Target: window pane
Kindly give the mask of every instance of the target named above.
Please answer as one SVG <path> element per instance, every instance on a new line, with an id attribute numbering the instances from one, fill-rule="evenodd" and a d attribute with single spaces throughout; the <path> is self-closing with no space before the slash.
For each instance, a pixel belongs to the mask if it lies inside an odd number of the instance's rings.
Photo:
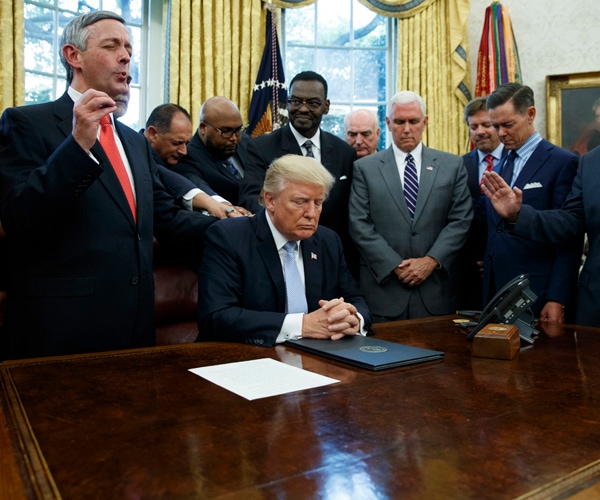
<path id="1" fill-rule="evenodd" d="M 315 4 L 310 5 L 312 6 L 302 8 L 290 9 L 286 9 L 285 14 L 285 35 L 286 43 L 291 44 L 305 44 L 314 45 L 314 10 Z"/>
<path id="2" fill-rule="evenodd" d="M 142 53 L 141 46 L 141 29 L 136 27 L 129 27 L 130 36 L 133 50 L 132 58 L 130 64 L 130 70 L 133 82 L 138 83 L 140 82 L 140 66 Z"/>
<path id="3" fill-rule="evenodd" d="M 358 50 L 354 52 L 354 100 L 373 102 L 382 101 L 386 101 L 386 52 L 378 50 Z"/>
<path id="4" fill-rule="evenodd" d="M 386 19 L 382 16 L 380 16 L 360 4 L 355 4 L 353 20 L 354 22 L 354 42 L 355 46 L 364 47 L 387 47 L 386 32 L 387 34 Z"/>
<path id="5" fill-rule="evenodd" d="M 286 62 L 285 67 L 286 81 L 289 83 L 293 76 L 302 71 L 313 69 L 315 65 L 314 60 L 314 50 L 311 48 L 297 48 L 289 47 L 286 53 Z"/>
<path id="6" fill-rule="evenodd" d="M 26 90 L 25 95 L 25 104 L 33 104 L 51 101 L 55 99 L 54 94 L 54 78 L 52 77 L 33 74 L 26 72 L 25 75 L 25 86 Z"/>
<path id="7" fill-rule="evenodd" d="M 59 0 L 58 5 L 60 9 L 64 9 L 73 12 L 78 12 L 82 14 L 88 13 L 100 9 L 99 0 L 88 0 L 84 2 L 77 0 Z"/>
<path id="8" fill-rule="evenodd" d="M 332 45 L 337 46 L 342 45 L 348 45 L 350 41 L 350 21 L 351 7 L 350 0 L 336 0 L 335 2 L 327 1 L 326 2 L 320 1 L 317 2 L 317 37 L 316 41 L 317 45 Z"/>
<path id="9" fill-rule="evenodd" d="M 324 76 L 328 84 L 328 96 L 331 101 L 343 101 L 350 102 L 352 97 L 351 74 L 351 52 L 345 50 L 319 49 L 317 51 L 318 62 L 316 71 Z"/>
<path id="10" fill-rule="evenodd" d="M 46 9 L 31 5 L 26 5 L 24 15 L 24 26 L 25 32 L 24 47 L 25 67 L 32 70 L 50 73 L 54 73 L 54 63 L 56 50 L 54 44 L 54 14 L 52 10 Z"/>
<path id="11" fill-rule="evenodd" d="M 142 9 L 141 0 L 104 0 L 102 3 L 102 9 L 114 12 L 122 16 L 128 24 L 130 23 L 139 24 L 142 22 L 141 15 Z"/>

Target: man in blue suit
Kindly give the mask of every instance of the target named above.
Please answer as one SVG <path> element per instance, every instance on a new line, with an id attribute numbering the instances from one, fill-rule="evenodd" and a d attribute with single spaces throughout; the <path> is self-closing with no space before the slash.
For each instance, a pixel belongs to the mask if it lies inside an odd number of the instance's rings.
<path id="1" fill-rule="evenodd" d="M 485 209 L 485 198 L 483 194 L 481 185 L 484 172 L 496 168 L 506 153 L 504 147 L 491 123 L 486 104 L 486 97 L 477 97 L 469 102 L 465 107 L 464 116 L 469 129 L 469 137 L 474 149 L 462 157 L 467 171 L 467 185 L 473 201 L 474 215 L 467 240 L 458 257 L 458 270 L 457 276 L 458 288 L 458 309 L 482 310 L 483 304 L 482 289 L 483 285 L 481 268 L 483 264 L 487 235 L 487 229 Z"/>
<path id="2" fill-rule="evenodd" d="M 269 346 L 291 339 L 306 337 L 336 340 L 346 335 L 365 334 L 371 322 L 368 306 L 346 264 L 340 239 L 331 229 L 319 226 L 319 217 L 334 180 L 330 173 L 314 159 L 297 155 L 286 155 L 274 161 L 267 171 L 260 197 L 264 209 L 251 218 L 226 219 L 218 222 L 207 232 L 207 244 L 199 276 L 199 295 L 204 299 L 198 303 L 199 340 L 235 341 L 258 345 Z"/>
<path id="3" fill-rule="evenodd" d="M 508 153 L 500 167 L 500 174 L 511 187 L 519 188 L 523 194 L 523 203 L 539 210 L 560 208 L 571 189 L 578 165 L 578 157 L 544 140 L 533 126 L 536 113 L 533 92 L 529 87 L 516 83 L 508 83 L 500 86 L 487 98 L 490 119 Z M 490 300 L 494 294 L 516 275 L 529 274 L 531 289 L 539 298 L 531 309 L 543 321 L 558 323 L 564 322 L 564 307 L 575 303 L 575 289 L 582 248 L 582 239 L 576 239 L 567 245 L 546 245 L 517 236 L 507 229 L 502 218 L 497 214 L 487 199 L 488 236 L 484 266 L 484 302 Z"/>
<path id="4" fill-rule="evenodd" d="M 589 251 L 579 278 L 575 323 L 579 325 L 600 327 L 600 197 L 600 178 L 597 171 L 600 166 L 600 146 L 590 152 L 582 156 L 572 189 L 561 209 L 539 210 L 523 203 L 523 192 L 517 187 L 512 189 L 495 173 L 486 174 L 487 194 L 495 208 L 516 235 L 545 244 L 562 245 L 581 238 L 586 232 L 589 240 Z"/>
<path id="5" fill-rule="evenodd" d="M 153 261 L 153 236 L 196 248 L 201 251 L 205 229 L 217 219 L 194 212 L 179 209 L 158 179 L 151 148 L 141 135 L 113 119 L 112 115 L 129 96 L 128 80 L 132 49 L 129 33 L 122 18 L 112 12 L 99 11 L 77 17 L 64 27 L 61 42 L 61 59 L 67 72 L 68 90 L 56 102 L 6 109 L 0 120 L 0 216 L 10 247 L 10 277 L 3 344 L 6 357 L 17 358 L 68 354 L 150 346 L 155 344 Z M 101 144 L 98 138 L 107 136 L 110 140 Z"/>

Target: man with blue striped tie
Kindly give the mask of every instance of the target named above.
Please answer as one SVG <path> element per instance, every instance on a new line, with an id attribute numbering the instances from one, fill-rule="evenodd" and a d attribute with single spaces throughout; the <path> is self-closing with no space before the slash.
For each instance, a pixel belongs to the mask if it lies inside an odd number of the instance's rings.
<path id="1" fill-rule="evenodd" d="M 361 254 L 360 285 L 371 310 L 374 322 L 408 319 L 452 313 L 455 309 L 455 295 L 453 291 L 452 270 L 458 252 L 465 242 L 473 214 L 472 202 L 467 185 L 467 174 L 461 157 L 428 148 L 422 144 L 422 136 L 428 121 L 422 98 L 414 92 L 404 91 L 396 94 L 389 103 L 386 121 L 394 143 L 387 149 L 355 161 L 349 209 L 351 234 Z"/>

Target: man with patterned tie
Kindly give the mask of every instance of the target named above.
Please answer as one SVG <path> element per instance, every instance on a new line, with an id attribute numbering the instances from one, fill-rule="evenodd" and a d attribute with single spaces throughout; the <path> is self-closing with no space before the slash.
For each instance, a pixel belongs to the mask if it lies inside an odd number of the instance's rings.
<path id="1" fill-rule="evenodd" d="M 153 267 L 153 235 L 195 247 L 201 252 L 205 228 L 217 219 L 178 208 L 158 180 L 150 146 L 141 135 L 116 121 L 112 116 L 129 91 L 128 82 L 132 49 L 129 33 L 122 18 L 112 12 L 100 11 L 78 16 L 64 27 L 61 42 L 61 59 L 67 73 L 68 89 L 62 97 L 51 103 L 6 109 L 0 120 L 0 172 L 1 222 L 8 236 L 11 274 L 5 323 L 3 356 L 10 358 L 46 356 L 150 346 L 155 344 Z M 113 147 L 104 142 L 104 133 L 112 137 Z M 100 125 L 105 122 L 104 129 L 101 138 Z"/>
<path id="2" fill-rule="evenodd" d="M 291 80 L 287 107 L 289 116 L 289 123 L 282 128 L 255 138 L 248 144 L 248 160 L 246 164 L 246 174 L 242 182 L 240 204 L 250 210 L 255 211 L 259 209 L 258 197 L 263 184 L 268 166 L 277 158 L 286 154 L 292 154 L 312 156 L 328 169 L 336 180 L 335 184 L 323 209 L 321 224 L 336 231 L 342 240 L 346 254 L 347 261 L 356 277 L 358 268 L 358 255 L 348 232 L 348 202 L 352 177 L 352 165 L 357 156 L 355 150 L 343 140 L 320 128 L 322 119 L 329 111 L 328 87 L 327 82 L 321 75 L 312 71 L 305 71 L 298 74 Z"/>
<path id="3" fill-rule="evenodd" d="M 199 127 L 187 147 L 187 154 L 182 157 L 179 162 L 171 166 L 172 170 L 188 178 L 197 186 L 202 188 L 206 184 L 221 197 L 235 206 L 240 205 L 239 200 L 240 186 L 246 170 L 246 146 L 250 139 L 244 135 L 243 121 L 238 107 L 230 100 L 221 96 L 215 96 L 206 100 L 201 107 Z M 251 214 L 244 209 L 235 207 L 245 215 Z"/>
<path id="4" fill-rule="evenodd" d="M 578 165 L 578 157 L 542 139 L 533 125 L 536 114 L 533 91 L 529 87 L 516 83 L 507 83 L 498 87 L 487 99 L 490 120 L 504 146 L 509 152 L 499 166 L 499 173 L 511 187 L 516 187 L 523 191 L 523 203 L 539 210 L 547 210 L 561 207 L 571 189 Z M 484 267 L 484 305 L 509 281 L 519 274 L 529 274 L 531 290 L 539 297 L 531 309 L 541 320 L 556 323 L 565 322 L 565 306 L 574 305 L 578 271 L 582 252 L 582 241 L 576 237 L 569 245 L 562 246 L 539 243 L 514 235 L 486 198 L 486 211 L 488 230 Z"/>
<path id="5" fill-rule="evenodd" d="M 403 91 L 396 94 L 388 105 L 386 122 L 394 140 L 390 148 L 355 161 L 353 182 L 350 200 L 350 231 L 361 254 L 360 285 L 371 309 L 374 322 L 408 319 L 453 313 L 456 306 L 452 280 L 456 256 L 465 242 L 472 218 L 473 208 L 467 185 L 467 176 L 462 159 L 454 155 L 431 149 L 422 144 L 422 135 L 428 121 L 422 98 L 414 92 Z"/>
<path id="6" fill-rule="evenodd" d="M 263 207 L 254 217 L 227 219 L 217 222 L 207 233 L 207 243 L 199 276 L 199 295 L 204 299 L 198 303 L 199 340 L 235 341 L 258 345 L 271 346 L 289 339 L 307 337 L 336 340 L 346 335 L 365 334 L 370 325 L 370 314 L 365 300 L 347 267 L 340 239 L 332 230 L 319 225 L 320 214 L 334 181 L 330 173 L 314 159 L 299 155 L 286 155 L 275 160 L 267 171 L 260 197 Z"/>
<path id="7" fill-rule="evenodd" d="M 481 185 L 484 172 L 496 168 L 506 151 L 490 121 L 486 103 L 487 96 L 475 98 L 465 106 L 464 117 L 469 129 L 470 142 L 474 146 L 473 150 L 462 156 L 467 172 L 469 190 L 473 201 L 474 215 L 467 241 L 460 253 L 457 267 L 458 309 L 481 310 L 483 306 L 482 290 L 483 286 L 482 275 L 483 262 L 487 235 L 487 228 L 485 212 L 485 197 L 482 193 Z"/>

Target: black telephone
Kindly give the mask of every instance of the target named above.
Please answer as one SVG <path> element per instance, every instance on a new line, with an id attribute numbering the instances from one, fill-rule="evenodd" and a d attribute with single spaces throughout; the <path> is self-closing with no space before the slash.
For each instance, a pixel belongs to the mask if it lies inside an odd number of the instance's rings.
<path id="1" fill-rule="evenodd" d="M 529 279 L 528 275 L 524 274 L 514 278 L 509 282 L 494 296 L 481 313 L 478 323 L 468 335 L 466 340 L 473 340 L 476 334 L 484 327 L 490 323 L 515 324 L 519 329 L 520 338 L 529 343 L 533 343 L 535 339 L 532 337 L 540 332 L 533 327 L 534 320 L 534 316 L 530 308 L 533 303 L 537 300 L 537 296 L 531 290 L 529 286 Z"/>

